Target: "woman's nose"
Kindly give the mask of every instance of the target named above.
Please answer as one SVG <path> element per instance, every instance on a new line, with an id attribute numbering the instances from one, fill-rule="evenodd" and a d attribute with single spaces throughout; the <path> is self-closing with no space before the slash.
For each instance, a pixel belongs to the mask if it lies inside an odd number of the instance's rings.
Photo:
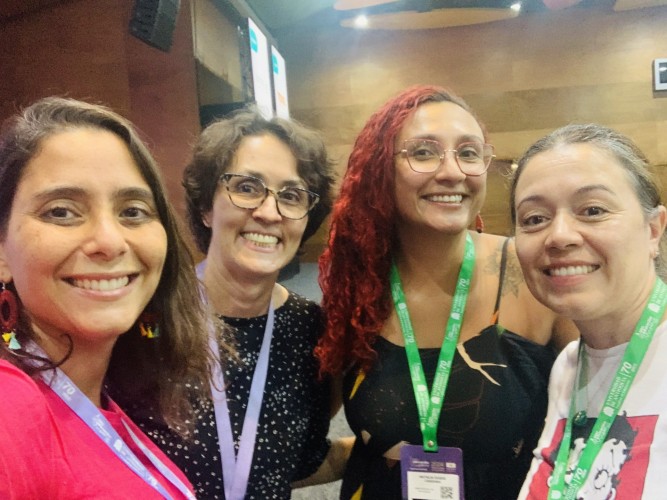
<path id="1" fill-rule="evenodd" d="M 458 181 L 463 180 L 467 177 L 461 170 L 458 164 L 458 161 L 456 157 L 456 151 L 449 150 L 445 150 L 440 163 L 435 173 L 436 179 L 452 179 Z"/>
<path id="2" fill-rule="evenodd" d="M 270 222 L 278 222 L 282 220 L 278 205 L 278 198 L 276 194 L 269 190 L 266 197 L 260 205 L 252 212 L 254 217 L 258 217 Z"/>
<path id="3" fill-rule="evenodd" d="M 87 224 L 89 233 L 83 246 L 85 252 L 89 255 L 97 255 L 101 256 L 105 259 L 110 260 L 125 253 L 129 247 L 124 233 L 126 229 L 124 227 L 116 217 L 110 215 L 93 217 Z"/>
<path id="4" fill-rule="evenodd" d="M 577 228 L 577 221 L 571 216 L 567 214 L 556 214 L 548 228 L 548 236 L 545 243 L 548 247 L 559 248 L 564 248 L 568 246 L 581 244 L 582 237 Z"/>

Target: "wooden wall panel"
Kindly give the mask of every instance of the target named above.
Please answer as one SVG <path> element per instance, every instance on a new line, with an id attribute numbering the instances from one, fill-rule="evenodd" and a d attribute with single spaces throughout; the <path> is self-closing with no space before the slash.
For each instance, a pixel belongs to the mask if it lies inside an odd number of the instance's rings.
<path id="1" fill-rule="evenodd" d="M 4 119 L 15 111 L 39 98 L 51 95 L 67 96 L 105 104 L 133 121 L 149 144 L 164 172 L 169 193 L 176 206 L 183 212 L 183 196 L 180 184 L 181 174 L 190 152 L 190 145 L 199 131 L 199 125 L 190 12 L 190 2 L 182 1 L 170 53 L 165 53 L 149 46 L 128 33 L 134 0 L 78 0 L 48 6 L 40 10 L 0 23 L 0 119 Z"/>
<path id="2" fill-rule="evenodd" d="M 516 159 L 530 143 L 557 127 L 570 122 L 598 122 L 615 128 L 631 136 L 656 165 L 667 164 L 667 95 L 652 92 L 652 59 L 667 57 L 667 6 L 616 13 L 590 9 L 577 9 L 522 15 L 514 19 L 484 24 L 444 29 L 413 31 L 359 31 L 336 29 L 285 33 L 280 39 L 287 66 L 292 115 L 321 130 L 342 173 L 356 135 L 372 112 L 388 98 L 410 84 L 431 83 L 449 86 L 468 101 L 487 125 L 499 158 L 509 160 Z M 509 233 L 506 183 L 502 176 L 489 175 L 488 198 L 483 211 L 488 231 L 503 234 Z M 326 241 L 326 227 L 310 241 L 311 255 Z"/>
<path id="3" fill-rule="evenodd" d="M 214 74 L 221 78 L 240 92 L 243 86 L 240 56 L 239 36 L 236 25 L 226 18 L 215 6 L 211 0 L 193 0 L 194 51 L 196 59 Z"/>
<path id="4" fill-rule="evenodd" d="M 53 6 L 0 24 L 0 66 L 2 73 L 0 80 L 0 117 L 4 118 L 20 106 L 28 104 L 38 98 L 50 95 L 65 95 L 109 104 L 122 113 L 129 111 L 128 76 L 125 52 L 126 29 L 122 31 L 119 26 L 127 26 L 127 9 L 124 5 L 128 1 L 101 0 L 71 2 Z"/>
<path id="5" fill-rule="evenodd" d="M 128 36 L 126 56 L 128 68 L 128 83 L 130 102 L 129 118 L 142 130 L 163 172 L 170 198 L 180 213 L 185 214 L 184 192 L 181 183 L 183 170 L 191 155 L 191 147 L 200 131 L 199 111 L 192 31 L 189 2 L 181 2 L 181 10 L 175 27 L 172 47 L 167 54 L 149 46 L 132 36 Z"/>

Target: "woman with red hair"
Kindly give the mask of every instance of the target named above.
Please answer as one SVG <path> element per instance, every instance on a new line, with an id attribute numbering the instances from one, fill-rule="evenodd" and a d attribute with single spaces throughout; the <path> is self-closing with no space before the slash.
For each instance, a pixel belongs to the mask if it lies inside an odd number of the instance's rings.
<path id="1" fill-rule="evenodd" d="M 342 377 L 345 412 L 356 439 L 343 480 L 341 498 L 397 500 L 411 492 L 436 486 L 458 498 L 457 489 L 464 488 L 466 499 L 516 498 L 529 466 L 533 448 L 540 433 L 546 411 L 548 375 L 556 352 L 573 335 L 573 328 L 535 300 L 524 283 L 511 239 L 482 233 L 480 213 L 485 199 L 486 173 L 494 155 L 483 126 L 464 101 L 444 88 L 429 86 L 412 87 L 395 96 L 370 118 L 355 142 L 338 199 L 334 206 L 329 243 L 320 261 L 323 304 L 327 317 L 326 331 L 316 350 L 324 373 Z M 452 481 L 448 474 L 436 475 L 431 486 L 408 479 L 411 457 L 430 463 L 425 472 L 437 472 L 432 465 L 446 462 L 465 481 Z M 457 449 L 462 450 L 462 465 L 457 463 Z M 479 232 L 468 230 L 477 220 Z"/>

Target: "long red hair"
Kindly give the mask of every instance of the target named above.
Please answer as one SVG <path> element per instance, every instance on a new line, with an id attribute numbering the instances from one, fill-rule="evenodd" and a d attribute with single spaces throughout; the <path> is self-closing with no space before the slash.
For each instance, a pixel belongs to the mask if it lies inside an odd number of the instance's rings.
<path id="1" fill-rule="evenodd" d="M 348 161 L 348 168 L 343 179 L 339 196 L 333 207 L 328 245 L 319 261 L 320 285 L 323 291 L 323 307 L 326 317 L 325 331 L 315 351 L 321 365 L 321 374 L 337 375 L 353 364 L 365 370 L 370 369 L 376 354 L 372 346 L 377 335 L 390 314 L 392 305 L 388 279 L 396 235 L 394 224 L 396 209 L 394 194 L 394 159 L 395 139 L 407 119 L 420 105 L 430 102 L 452 102 L 476 116 L 463 100 L 445 88 L 424 85 L 408 88 L 391 99 L 372 115 L 357 138 Z"/>

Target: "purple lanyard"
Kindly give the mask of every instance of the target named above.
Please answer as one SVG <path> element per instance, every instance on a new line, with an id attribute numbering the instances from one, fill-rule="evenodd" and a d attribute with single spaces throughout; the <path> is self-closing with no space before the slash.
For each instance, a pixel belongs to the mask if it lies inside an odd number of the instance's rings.
<path id="1" fill-rule="evenodd" d="M 46 372 L 41 372 L 41 378 L 50 388 L 114 453 L 127 466 L 166 499 L 173 499 L 170 495 L 136 456 L 97 407 L 77 387 L 61 369 L 57 368 Z M 132 431 L 121 416 L 121 421 L 133 441 L 160 473 L 188 499 L 195 500 L 194 496 L 188 488 L 152 451 L 148 449 Z M 29 348 L 31 352 L 47 357 L 39 346 L 33 344 Z"/>
<path id="2" fill-rule="evenodd" d="M 274 324 L 274 305 L 271 299 L 261 348 L 253 376 L 250 392 L 239 443 L 238 457 L 235 452 L 233 435 L 225 389 L 224 377 L 219 358 L 219 346 L 217 340 L 215 325 L 209 321 L 209 346 L 215 358 L 212 370 L 211 390 L 218 436 L 226 500 L 241 500 L 245 498 L 255 446 L 258 424 L 269 364 L 270 350 Z M 198 278 L 203 282 L 203 275 L 206 264 L 205 259 L 197 267 Z"/>

